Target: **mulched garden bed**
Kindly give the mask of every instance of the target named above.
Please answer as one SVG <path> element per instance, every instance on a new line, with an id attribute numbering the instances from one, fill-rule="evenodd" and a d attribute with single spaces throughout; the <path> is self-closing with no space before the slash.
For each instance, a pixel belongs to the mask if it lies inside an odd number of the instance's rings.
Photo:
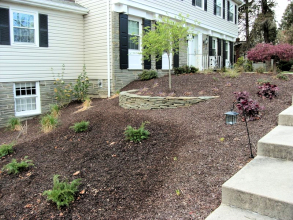
<path id="1" fill-rule="evenodd" d="M 13 154 L 0 159 L 0 168 L 10 162 L 12 158 L 20 159 L 27 155 L 34 162 L 35 166 L 17 175 L 0 174 L 0 219 L 205 219 L 221 202 L 221 185 L 250 161 L 245 125 L 240 119 L 236 125 L 230 126 L 224 124 L 224 113 L 230 110 L 234 97 L 233 92 L 246 91 L 264 107 L 261 120 L 248 122 L 255 155 L 257 141 L 277 125 L 277 115 L 291 105 L 293 86 L 291 81 L 282 81 L 275 79 L 270 75 L 258 74 L 243 74 L 238 79 L 223 78 L 217 73 L 209 75 L 200 74 L 172 76 L 173 91 L 168 91 L 168 77 L 143 82 L 136 81 L 126 86 L 123 90 L 147 88 L 153 92 L 174 92 L 181 95 L 190 93 L 194 96 L 217 95 L 221 97 L 186 108 L 159 110 L 127 110 L 119 107 L 118 99 L 94 99 L 92 108 L 86 111 L 74 114 L 79 104 L 73 103 L 62 111 L 61 122 L 56 131 L 44 135 L 40 130 L 39 117 L 28 121 L 28 134 L 20 136 Z M 80 193 L 74 203 L 59 210 L 42 195 L 43 191 L 52 189 L 52 178 L 55 173 L 71 181 L 76 178 L 82 178 L 82 183 L 79 188 Z M 124 141 L 124 131 L 127 125 L 138 127 L 144 121 L 149 121 L 146 127 L 151 133 L 150 138 L 137 144 Z M 257 97 L 258 88 L 256 82 L 260 77 L 269 79 L 280 88 L 278 97 L 272 100 Z M 90 128 L 87 132 L 77 134 L 68 127 L 82 120 L 90 120 Z M 0 129 L 0 144 L 11 142 L 19 133 Z M 76 171 L 80 171 L 80 175 L 72 176 Z M 153 88 L 154 83 L 159 84 Z"/>

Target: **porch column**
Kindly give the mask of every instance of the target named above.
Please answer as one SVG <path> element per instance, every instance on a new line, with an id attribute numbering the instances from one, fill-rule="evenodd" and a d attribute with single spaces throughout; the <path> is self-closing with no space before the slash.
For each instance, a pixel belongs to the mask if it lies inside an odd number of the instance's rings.
<path id="1" fill-rule="evenodd" d="M 198 48 L 196 49 L 197 53 L 196 55 L 197 57 L 196 61 L 197 63 L 196 65 L 199 70 L 203 70 L 203 62 L 202 64 L 203 60 L 203 35 L 202 33 L 198 33 Z"/>

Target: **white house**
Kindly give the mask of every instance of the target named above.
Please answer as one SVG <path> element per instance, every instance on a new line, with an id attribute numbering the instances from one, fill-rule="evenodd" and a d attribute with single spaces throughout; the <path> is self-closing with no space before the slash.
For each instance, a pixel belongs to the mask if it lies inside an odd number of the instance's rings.
<path id="1" fill-rule="evenodd" d="M 134 44 L 128 39 L 133 35 L 137 35 L 140 41 L 143 27 L 152 26 L 158 17 L 163 16 L 174 17 L 180 13 L 190 16 L 188 22 L 192 23 L 196 20 L 201 23 L 196 27 L 196 36 L 188 42 L 188 48 L 174 55 L 172 66 L 191 65 L 202 69 L 229 66 L 233 63 L 233 43 L 238 35 L 237 22 L 237 10 L 243 0 L 98 0 L 0 0 L 0 126 L 4 126 L 10 116 L 26 117 L 40 114 L 46 112 L 49 104 L 54 102 L 53 93 L 53 83 L 63 64 L 65 65 L 65 71 L 63 77 L 66 82 L 73 82 L 81 72 L 85 63 L 91 84 L 90 93 L 96 97 L 106 97 L 134 80 L 143 69 L 157 69 L 160 75 L 164 74 L 169 65 L 165 54 L 160 61 L 143 61 L 140 53 L 142 49 L 139 44 Z"/>

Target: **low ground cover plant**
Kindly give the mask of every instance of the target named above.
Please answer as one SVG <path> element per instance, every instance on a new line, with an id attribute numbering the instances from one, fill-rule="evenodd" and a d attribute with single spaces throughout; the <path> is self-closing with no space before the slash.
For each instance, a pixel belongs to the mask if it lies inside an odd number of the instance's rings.
<path id="1" fill-rule="evenodd" d="M 13 149 L 14 143 L 9 143 L 11 144 L 4 144 L 0 146 L 0 157 L 3 157 L 9 154 L 13 153 Z"/>
<path id="2" fill-rule="evenodd" d="M 285 81 L 289 80 L 289 77 L 286 75 L 282 73 L 280 73 L 276 75 L 276 78 L 281 80 L 285 80 Z"/>
<path id="3" fill-rule="evenodd" d="M 8 130 L 15 131 L 20 131 L 21 129 L 21 123 L 19 118 L 15 117 L 11 117 L 8 122 Z"/>
<path id="4" fill-rule="evenodd" d="M 174 74 L 178 75 L 183 74 L 195 73 L 198 72 L 199 69 L 193 66 L 184 65 L 184 66 L 179 67 L 175 67 L 174 70 Z"/>
<path id="5" fill-rule="evenodd" d="M 133 141 L 134 143 L 138 143 L 142 141 L 140 140 L 147 139 L 150 133 L 149 131 L 145 129 L 145 125 L 149 122 L 142 122 L 141 126 L 137 129 L 132 127 L 131 125 L 127 126 L 126 130 L 124 134 L 125 134 L 126 140 Z"/>
<path id="6" fill-rule="evenodd" d="M 138 76 L 139 80 L 143 81 L 148 80 L 155 78 L 158 78 L 158 74 L 157 71 L 153 70 L 145 70 L 140 74 Z"/>
<path id="7" fill-rule="evenodd" d="M 51 115 L 52 114 L 48 114 L 44 116 L 43 116 L 40 121 L 41 125 L 41 128 L 43 132 L 47 133 L 51 131 L 56 127 L 58 123 L 58 119 Z"/>
<path id="8" fill-rule="evenodd" d="M 262 85 L 266 83 L 270 83 L 271 82 L 270 79 L 267 79 L 261 78 L 257 80 L 257 84 Z"/>
<path id="9" fill-rule="evenodd" d="M 75 179 L 70 183 L 69 184 L 67 180 L 63 182 L 61 181 L 60 183 L 59 179 L 59 175 L 54 175 L 53 180 L 53 188 L 52 190 L 48 190 L 43 192 L 43 195 L 47 196 L 47 200 L 56 203 L 58 209 L 63 206 L 69 206 L 70 203 L 74 201 L 76 192 L 78 191 L 78 187 L 80 184 L 81 179 Z"/>
<path id="10" fill-rule="evenodd" d="M 24 159 L 23 159 L 18 163 L 16 159 L 12 159 L 11 163 L 10 163 L 6 165 L 2 168 L 2 171 L 7 172 L 9 174 L 16 174 L 25 169 L 31 166 L 35 166 L 34 165 L 31 160 L 28 159 L 28 156 L 25 156 Z"/>
<path id="11" fill-rule="evenodd" d="M 257 73 L 262 73 L 260 74 L 264 73 L 265 69 L 262 67 L 258 67 L 256 70 Z"/>
<path id="12" fill-rule="evenodd" d="M 232 78 L 236 78 L 240 76 L 242 74 L 236 70 L 238 69 L 232 69 L 228 68 L 227 70 L 226 68 L 226 71 L 221 73 L 221 74 L 223 77 Z"/>
<path id="13" fill-rule="evenodd" d="M 74 126 L 69 127 L 74 130 L 76 133 L 83 132 L 87 130 L 88 130 L 89 125 L 89 121 L 80 121 L 82 122 L 75 123 Z"/>
<path id="14" fill-rule="evenodd" d="M 260 118 L 260 116 L 259 111 L 263 108 L 259 106 L 258 102 L 250 98 L 249 93 L 245 91 L 243 92 L 234 92 L 236 100 L 236 106 L 241 114 L 242 114 L 250 120 L 255 120 Z"/>
<path id="15" fill-rule="evenodd" d="M 261 86 L 259 86 L 259 92 L 258 90 L 257 94 L 259 97 L 272 99 L 272 98 L 277 96 L 277 92 L 279 89 L 276 85 L 272 85 L 268 82 L 266 83 L 265 83 Z"/>

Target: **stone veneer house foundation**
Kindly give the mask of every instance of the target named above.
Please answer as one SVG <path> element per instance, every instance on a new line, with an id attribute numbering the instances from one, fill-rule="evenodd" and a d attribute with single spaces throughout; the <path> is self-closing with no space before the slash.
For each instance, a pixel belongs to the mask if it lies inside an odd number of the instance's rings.
<path id="1" fill-rule="evenodd" d="M 175 54 L 171 64 L 174 67 L 185 65 L 191 65 L 200 69 L 229 67 L 234 61 L 233 46 L 238 33 L 237 26 L 237 10 L 243 0 L 99 0 L 0 0 L 0 127 L 4 127 L 10 117 L 29 117 L 47 112 L 50 104 L 54 103 L 54 81 L 57 77 L 57 73 L 62 73 L 62 64 L 66 65 L 63 77 L 65 83 L 75 82 L 85 63 L 90 81 L 90 95 L 94 97 L 105 97 L 109 96 L 137 78 L 138 74 L 144 69 L 156 69 L 161 76 L 167 73 L 168 65 L 167 55 L 163 55 L 160 61 L 143 61 L 140 52 L 142 48 L 138 45 L 133 44 L 129 39 L 132 35 L 142 36 L 143 27 L 151 26 L 162 16 L 176 17 L 181 12 L 184 16 L 189 15 L 188 23 L 193 23 L 194 19 L 201 23 L 196 27 L 196 36 L 188 42 L 188 48 L 180 50 L 179 54 Z"/>

